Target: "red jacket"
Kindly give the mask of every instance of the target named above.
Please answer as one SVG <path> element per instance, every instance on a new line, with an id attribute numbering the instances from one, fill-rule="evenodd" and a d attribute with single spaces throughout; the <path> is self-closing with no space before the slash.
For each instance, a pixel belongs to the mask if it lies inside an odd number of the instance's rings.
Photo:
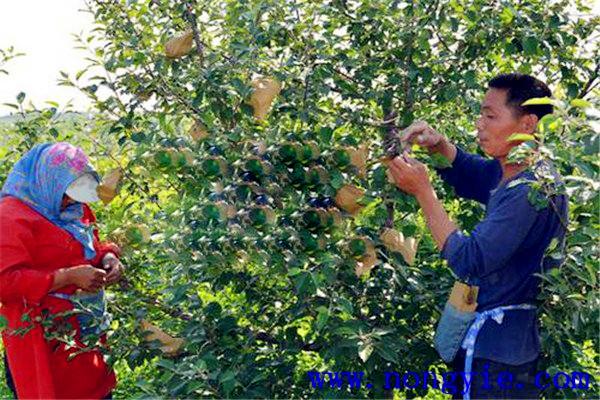
<path id="1" fill-rule="evenodd" d="M 58 227 L 21 201 L 10 196 L 0 199 L 0 313 L 8 320 L 8 328 L 1 333 L 10 368 L 19 398 L 87 398 L 99 399 L 106 396 L 116 385 L 116 378 L 113 370 L 108 367 L 99 351 L 84 352 L 68 360 L 69 355 L 77 349 L 66 350 L 64 345 L 55 340 L 46 340 L 41 326 L 37 324 L 22 336 L 7 332 L 32 323 L 22 321 L 22 315 L 28 311 L 32 321 L 45 309 L 55 313 L 71 310 L 73 305 L 68 301 L 47 295 L 53 283 L 55 271 L 62 268 L 84 264 L 100 266 L 102 258 L 109 252 L 119 255 L 119 248 L 112 243 L 99 243 L 97 230 L 94 230 L 94 244 L 97 254 L 94 260 L 85 260 L 82 245 L 67 232 Z M 95 217 L 90 208 L 85 205 L 82 221 L 90 224 L 95 222 Z M 79 325 L 75 316 L 71 316 L 68 320 L 78 332 L 75 337 L 77 345 L 82 346 L 79 340 Z M 74 293 L 77 287 L 70 285 L 57 291 L 69 294 Z"/>

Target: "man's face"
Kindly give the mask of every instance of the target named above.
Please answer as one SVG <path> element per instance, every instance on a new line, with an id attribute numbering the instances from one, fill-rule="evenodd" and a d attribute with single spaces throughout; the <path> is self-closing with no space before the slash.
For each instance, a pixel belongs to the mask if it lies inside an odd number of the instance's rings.
<path id="1" fill-rule="evenodd" d="M 514 110 L 506 103 L 507 91 L 502 89 L 495 89 L 493 88 L 488 90 L 483 100 L 481 107 L 481 113 L 476 125 L 478 136 L 478 143 L 482 150 L 489 156 L 497 158 L 507 156 L 511 148 L 519 144 L 514 142 L 510 143 L 506 140 L 514 133 L 533 133 L 537 122 L 537 118 L 534 114 L 529 114 L 518 116 Z"/>

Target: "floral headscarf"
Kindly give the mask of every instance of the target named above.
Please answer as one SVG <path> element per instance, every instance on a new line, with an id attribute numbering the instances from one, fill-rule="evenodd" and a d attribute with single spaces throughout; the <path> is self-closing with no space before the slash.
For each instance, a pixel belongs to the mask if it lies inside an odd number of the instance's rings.
<path id="1" fill-rule="evenodd" d="M 93 259 L 96 254 L 93 245 L 92 227 L 84 225 L 81 221 L 83 214 L 83 205 L 79 203 L 72 204 L 61 210 L 62 199 L 68 186 L 76 179 L 82 175 L 87 173 L 91 174 L 99 181 L 98 175 L 90 164 L 88 158 L 81 149 L 68 143 L 61 142 L 36 145 L 17 162 L 8 176 L 0 194 L 0 197 L 11 196 L 16 197 L 41 214 L 51 222 L 70 233 L 73 237 L 83 245 L 86 259 Z"/>

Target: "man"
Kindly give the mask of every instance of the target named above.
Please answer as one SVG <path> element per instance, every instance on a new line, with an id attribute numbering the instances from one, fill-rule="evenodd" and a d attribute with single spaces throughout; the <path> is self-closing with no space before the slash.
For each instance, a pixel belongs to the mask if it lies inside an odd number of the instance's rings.
<path id="1" fill-rule="evenodd" d="M 534 180 L 533 166 L 509 163 L 507 159 L 510 150 L 518 144 L 507 140 L 514 133 L 535 134 L 538 121 L 553 110 L 551 105 L 521 106 L 529 98 L 550 97 L 551 93 L 545 84 L 531 76 L 519 74 L 505 74 L 492 79 L 481 106 L 481 114 L 476 124 L 479 146 L 492 160 L 464 152 L 424 122 L 416 122 L 409 127 L 403 137 L 404 142 L 416 143 L 442 155 L 450 161 L 453 166 L 439 171 L 443 180 L 453 186 L 458 196 L 486 204 L 486 215 L 469 235 L 464 234 L 449 217 L 431 185 L 426 166 L 404 154 L 394 159 L 388 166 L 398 188 L 416 197 L 426 218 L 428 226 L 442 256 L 460 280 L 479 287 L 477 313 L 503 306 L 527 305 L 528 309 L 514 309 L 505 311 L 501 323 L 488 319 L 475 337 L 472 379 L 466 378 L 465 389 L 456 394 L 466 393 L 470 385 L 470 398 L 535 398 L 541 395 L 535 384 L 540 348 L 535 305 L 540 281 L 534 274 L 547 267 L 544 252 L 554 237 L 561 241 L 564 235 L 568 201 L 564 195 L 554 196 L 551 200 L 555 206 L 536 211 L 528 198 L 531 188 L 524 180 Z M 452 365 L 455 371 L 465 371 L 465 350 L 461 350 Z M 498 385 L 497 375 L 505 370 L 512 375 L 511 385 Z M 488 374 L 489 381 L 484 380 L 484 374 Z"/>

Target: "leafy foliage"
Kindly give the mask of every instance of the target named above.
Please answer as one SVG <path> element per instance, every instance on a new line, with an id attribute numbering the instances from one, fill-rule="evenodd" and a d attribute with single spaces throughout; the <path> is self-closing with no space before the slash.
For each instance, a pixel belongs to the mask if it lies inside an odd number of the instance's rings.
<path id="1" fill-rule="evenodd" d="M 585 6 L 567 1 L 522 3 L 474 1 L 346 1 L 310 2 L 204 0 L 195 2 L 107 0 L 89 3 L 98 25 L 91 35 L 79 37 L 80 46 L 90 51 L 90 67 L 73 75 L 62 73 L 61 83 L 79 88 L 93 100 L 97 111 L 92 120 L 78 119 L 67 130 L 53 108 L 25 112 L 20 97 L 15 105 L 22 116 L 6 129 L 0 176 L 4 177 L 21 152 L 42 139 L 65 139 L 84 145 L 102 172 L 119 166 L 126 174 L 119 198 L 98 212 L 103 231 L 126 248 L 127 282 L 114 292 L 113 359 L 120 371 L 129 373 L 117 394 L 180 397 L 315 397 L 305 374 L 310 370 L 364 371 L 371 381 L 382 382 L 383 371 L 420 371 L 442 366 L 432 346 L 433 330 L 454 279 L 440 259 L 415 202 L 389 184 L 381 161 L 385 114 L 396 109 L 401 128 L 417 118 L 426 119 L 460 145 L 474 152 L 470 133 L 486 80 L 500 72 L 519 71 L 546 77 L 557 96 L 573 106 L 541 121 L 537 157 L 552 160 L 565 178 L 571 203 L 566 263 L 544 275 L 542 330 L 548 367 L 598 373 L 597 214 L 598 141 L 596 99 L 587 100 L 598 74 L 598 48 L 592 48 L 599 21 L 566 15 L 566 8 L 588 11 Z M 142 317 L 185 339 L 184 351 L 173 360 L 162 356 L 158 344 L 143 346 Z M 255 119 L 249 102 L 255 77 L 273 77 L 284 85 L 265 120 Z M 483 216 L 480 206 L 457 199 L 437 180 L 436 187 L 452 217 L 468 230 Z M 415 265 L 408 265 L 400 253 L 390 251 L 378 237 L 386 225 L 420 240 Z M 189 29 L 197 21 L 194 50 L 179 58 L 166 58 L 163 43 Z M 336 207 L 336 193 L 350 184 L 362 193 L 352 214 Z M 357 391 L 324 390 L 319 396 L 338 397 L 390 396 L 364 389 Z M 369 155 L 364 176 L 349 156 L 366 143 Z M 374 268 L 357 277 L 357 261 L 364 262 L 371 245 L 376 258 Z M 415 155 L 434 165 L 435 161 L 415 149 Z M 425 395 L 425 389 L 417 389 L 406 396 Z M 81 84 L 85 75 L 94 84 Z"/>

